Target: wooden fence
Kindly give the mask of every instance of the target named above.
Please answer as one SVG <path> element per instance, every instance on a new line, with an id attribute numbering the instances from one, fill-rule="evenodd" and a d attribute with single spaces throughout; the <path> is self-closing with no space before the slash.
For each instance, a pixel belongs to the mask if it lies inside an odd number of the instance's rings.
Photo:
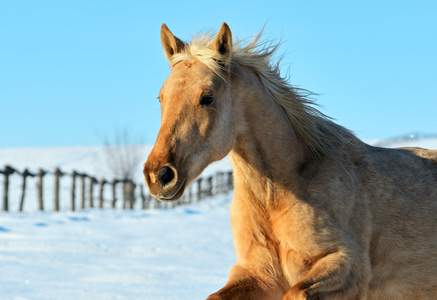
<path id="1" fill-rule="evenodd" d="M 226 172 L 218 172 L 212 176 L 198 178 L 188 187 L 184 195 L 179 201 L 170 203 L 159 202 L 155 199 L 146 191 L 144 183 L 136 183 L 130 180 L 123 180 L 117 179 L 107 180 L 104 178 L 98 179 L 93 176 L 75 171 L 70 173 L 64 172 L 58 168 L 51 171 L 40 169 L 35 172 L 31 172 L 27 169 L 20 171 L 10 166 L 6 165 L 0 172 L 3 177 L 3 188 L 2 211 L 10 211 L 10 187 L 11 175 L 15 174 L 21 176 L 21 192 L 18 201 L 18 211 L 23 211 L 28 187 L 28 178 L 36 178 L 36 193 L 37 209 L 43 211 L 45 206 L 44 187 L 44 182 L 48 179 L 47 176 L 51 176 L 53 181 L 53 211 L 61 211 L 60 190 L 60 184 L 61 180 L 66 180 L 69 176 L 71 183 L 70 188 L 69 205 L 68 209 L 72 211 L 79 209 L 92 208 L 96 207 L 101 209 L 105 207 L 116 208 L 118 201 L 122 201 L 122 209 L 133 209 L 138 201 L 140 201 L 142 209 L 170 207 L 198 201 L 202 200 L 203 198 L 225 193 L 233 189 L 233 182 L 232 171 Z M 108 193 L 106 188 L 110 188 L 110 198 L 107 197 Z M 80 193 L 76 194 L 78 188 Z M 66 206 L 65 201 L 61 202 Z"/>

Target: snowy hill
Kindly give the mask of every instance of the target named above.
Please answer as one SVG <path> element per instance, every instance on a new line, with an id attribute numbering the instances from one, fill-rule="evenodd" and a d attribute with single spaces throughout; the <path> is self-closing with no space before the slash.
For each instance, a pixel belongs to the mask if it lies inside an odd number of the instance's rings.
<path id="1" fill-rule="evenodd" d="M 235 261 L 229 218 L 229 207 L 233 193 L 229 193 L 186 206 L 179 206 L 173 209 L 129 210 L 92 209 L 73 212 L 66 210 L 59 212 L 40 212 L 30 208 L 25 213 L 11 212 L 0 212 L 0 299 L 10 300 L 85 299 L 124 299 L 128 300 L 143 299 L 159 300 L 184 299 L 204 299 L 225 284 L 229 270 Z M 106 173 L 95 164 L 101 154 L 99 147 L 70 147 L 68 148 L 0 149 L 0 166 L 8 164 L 20 170 L 27 168 L 34 170 L 41 167 L 49 169 L 59 167 L 66 171 L 77 170 L 105 177 Z M 437 149 L 437 139 L 393 141 L 384 145 L 389 147 L 410 146 Z M 218 170 L 228 170 L 230 161 L 226 159 L 210 167 L 206 172 L 214 172 Z M 19 182 L 11 185 L 11 198 L 18 196 Z M 145 147 L 145 155 L 150 148 Z"/>

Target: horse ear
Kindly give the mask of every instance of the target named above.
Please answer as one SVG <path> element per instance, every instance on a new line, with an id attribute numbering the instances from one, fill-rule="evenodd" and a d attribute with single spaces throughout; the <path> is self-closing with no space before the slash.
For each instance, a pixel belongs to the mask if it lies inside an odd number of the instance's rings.
<path id="1" fill-rule="evenodd" d="M 161 31 L 161 41 L 165 56 L 169 61 L 171 57 L 175 54 L 182 51 L 185 47 L 185 43 L 173 35 L 166 25 L 167 24 L 162 24 Z"/>
<path id="2" fill-rule="evenodd" d="M 225 60 L 229 58 L 231 54 L 232 48 L 232 35 L 231 31 L 229 27 L 226 23 L 223 23 L 216 36 L 211 45 L 212 49 L 213 49 L 219 52 L 225 59 Z"/>

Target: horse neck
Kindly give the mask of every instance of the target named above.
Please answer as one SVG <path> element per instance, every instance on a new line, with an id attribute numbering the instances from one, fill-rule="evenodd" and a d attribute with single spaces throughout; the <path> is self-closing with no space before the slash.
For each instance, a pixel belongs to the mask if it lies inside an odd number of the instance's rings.
<path id="1" fill-rule="evenodd" d="M 250 189 L 253 194 L 258 196 L 260 201 L 264 201 L 272 197 L 272 190 L 275 184 L 289 187 L 297 175 L 297 170 L 305 159 L 304 147 L 297 137 L 286 115 L 262 84 L 257 75 L 250 70 L 242 68 L 238 70 L 233 70 L 234 76 L 232 80 L 234 102 L 236 106 L 239 126 L 236 142 L 230 154 L 231 160 L 234 168 L 236 189 Z"/>

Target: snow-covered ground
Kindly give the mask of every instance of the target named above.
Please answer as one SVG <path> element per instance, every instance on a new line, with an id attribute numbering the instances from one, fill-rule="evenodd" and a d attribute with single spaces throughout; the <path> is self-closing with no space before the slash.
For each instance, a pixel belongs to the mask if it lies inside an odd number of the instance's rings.
<path id="1" fill-rule="evenodd" d="M 24 213 L 18 213 L 15 208 L 9 213 L 0 212 L 0 299 L 10 300 L 39 299 L 153 299 L 203 299 L 224 285 L 230 268 L 235 261 L 229 218 L 229 208 L 232 192 L 189 205 L 179 206 L 172 209 L 128 210 L 94 209 L 72 212 L 65 209 L 60 212 L 39 212 L 30 206 Z M 76 170 L 104 176 L 105 172 L 96 168 L 99 152 L 99 147 L 70 147 L 68 148 L 0 149 L 0 167 L 8 163 L 21 171 L 25 168 L 33 170 L 41 167 L 48 169 L 59 167 L 66 171 Z M 388 147 L 413 146 L 437 149 L 437 138 L 399 142 Z M 225 159 L 205 171 L 229 170 L 229 161 Z M 20 183 L 12 183 L 18 178 L 11 178 L 11 198 L 16 199 L 19 193 Z M 150 148 L 145 149 L 145 159 Z"/>
<path id="2" fill-rule="evenodd" d="M 61 299 L 65 300 L 90 299 L 203 299 L 212 292 L 218 289 L 225 283 L 229 269 L 235 260 L 229 221 L 229 206 L 231 194 L 204 201 L 187 207 L 181 206 L 173 209 L 124 211 L 120 210 L 89 210 L 77 212 L 68 212 L 0 213 L 0 299 Z"/>

